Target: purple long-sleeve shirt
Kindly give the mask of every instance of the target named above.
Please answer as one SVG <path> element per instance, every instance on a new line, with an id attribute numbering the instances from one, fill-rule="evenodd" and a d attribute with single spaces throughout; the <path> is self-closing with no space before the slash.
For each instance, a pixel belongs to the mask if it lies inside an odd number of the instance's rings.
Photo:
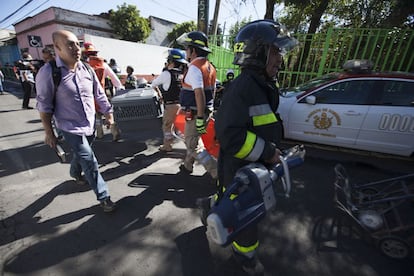
<path id="1" fill-rule="evenodd" d="M 85 65 L 81 61 L 76 64 L 75 70 L 70 70 L 57 56 L 56 61 L 57 67 L 60 67 L 62 78 L 55 94 L 51 65 L 48 63 L 41 67 L 36 77 L 37 109 L 41 112 L 54 114 L 56 126 L 60 129 L 78 135 L 92 135 L 94 131 L 95 117 L 95 102 L 99 107 L 99 111 L 104 114 L 113 112 L 112 107 L 107 98 L 104 91 L 97 78 L 96 74 L 92 77 Z"/>

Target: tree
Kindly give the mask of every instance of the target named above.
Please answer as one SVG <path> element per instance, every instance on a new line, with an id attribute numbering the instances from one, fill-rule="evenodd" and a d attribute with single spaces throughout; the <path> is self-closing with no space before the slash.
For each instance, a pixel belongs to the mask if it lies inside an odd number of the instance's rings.
<path id="1" fill-rule="evenodd" d="M 359 28 L 379 28 L 410 27 L 410 19 L 414 14 L 414 1 L 410 0 L 390 0 L 386 1 L 378 0 L 343 0 L 339 1 L 321 0 L 274 0 L 273 2 L 277 4 L 285 4 L 284 15 L 281 20 L 289 29 L 299 32 L 307 33 L 311 34 L 325 29 L 329 26 L 335 26 Z M 270 10 L 272 0 L 267 0 L 266 10 Z"/>
<path id="2" fill-rule="evenodd" d="M 233 26 L 232 24 L 229 30 L 229 45 L 230 49 L 233 49 L 234 41 L 235 38 L 241 28 L 248 23 L 252 21 L 252 18 L 251 17 L 247 18 L 243 18 L 240 22 L 236 22 Z"/>
<path id="3" fill-rule="evenodd" d="M 184 22 L 180 24 L 175 25 L 172 31 L 167 34 L 167 37 L 168 39 L 171 43 L 171 47 L 175 48 L 179 48 L 183 46 L 178 45 L 175 40 L 184 33 L 193 31 L 197 30 L 197 26 L 194 21 L 187 21 L 189 22 Z"/>
<path id="4" fill-rule="evenodd" d="M 118 10 L 117 11 L 111 10 L 109 12 L 109 17 L 110 25 L 116 34 L 119 35 L 120 39 L 129 41 L 138 42 L 144 42 L 150 33 L 150 28 L 148 20 L 140 16 L 139 11 L 135 5 L 128 5 L 125 3 L 121 6 L 117 6 Z"/>

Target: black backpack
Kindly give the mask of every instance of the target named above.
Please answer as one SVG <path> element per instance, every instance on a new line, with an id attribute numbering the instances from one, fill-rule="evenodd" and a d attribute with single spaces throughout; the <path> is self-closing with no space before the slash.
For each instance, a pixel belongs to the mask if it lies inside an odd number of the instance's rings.
<path id="1" fill-rule="evenodd" d="M 59 85 L 62 77 L 61 70 L 58 66 L 57 68 L 56 60 L 49 61 L 49 63 L 51 65 L 52 71 L 52 75 L 54 86 L 54 88 L 55 92 L 56 92 Z M 87 63 L 82 61 L 88 70 L 92 78 L 94 78 L 94 72 L 92 67 Z"/>
<path id="2" fill-rule="evenodd" d="M 54 90 L 53 105 L 55 106 L 56 99 L 56 95 L 57 89 L 61 81 L 62 75 L 61 70 L 58 66 L 57 68 L 56 60 L 49 61 L 49 63 L 51 65 L 52 71 L 52 75 L 54 86 Z M 88 70 L 92 78 L 93 80 L 94 78 L 94 72 L 92 67 L 87 63 L 82 61 Z M 94 84 L 93 91 L 95 91 L 95 86 Z"/>

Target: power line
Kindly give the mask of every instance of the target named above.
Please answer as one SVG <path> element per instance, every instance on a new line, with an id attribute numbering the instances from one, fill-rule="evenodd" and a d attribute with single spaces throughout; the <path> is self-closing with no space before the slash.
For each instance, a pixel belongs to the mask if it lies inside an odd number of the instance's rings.
<path id="1" fill-rule="evenodd" d="M 259 17 L 256 6 L 256 0 L 252 0 L 252 2 L 256 15 L 258 19 Z"/>
<path id="2" fill-rule="evenodd" d="M 25 18 L 33 12 L 35 11 L 45 4 L 51 0 L 45 0 L 45 1 L 35 8 L 28 12 L 17 20 L 14 22 L 18 22 Z M 12 25 L 12 24 L 9 25 L 5 27 L 8 27 Z"/>
<path id="3" fill-rule="evenodd" d="M 0 24 L 2 23 L 14 15 L 18 12 L 23 8 L 32 2 L 34 0 L 30 0 L 28 1 L 15 11 L 2 20 L 1 19 Z"/>
<path id="4" fill-rule="evenodd" d="M 178 11 L 173 9 L 170 7 L 165 7 L 165 4 L 162 4 L 155 0 L 151 1 L 157 4 L 163 8 L 166 8 L 171 11 L 177 14 L 181 15 L 190 19 L 194 19 L 194 17 L 190 17 L 188 14 L 182 13 Z"/>

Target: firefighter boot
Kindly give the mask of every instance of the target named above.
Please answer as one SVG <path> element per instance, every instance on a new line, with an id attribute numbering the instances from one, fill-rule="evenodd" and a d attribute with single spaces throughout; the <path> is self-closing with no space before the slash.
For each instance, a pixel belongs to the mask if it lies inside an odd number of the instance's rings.
<path id="1" fill-rule="evenodd" d="M 232 246 L 232 255 L 237 265 L 241 266 L 240 267 L 247 275 L 252 276 L 265 276 L 264 266 L 263 265 L 260 261 L 255 254 L 251 257 L 249 257 L 239 252 L 235 249 Z"/>

